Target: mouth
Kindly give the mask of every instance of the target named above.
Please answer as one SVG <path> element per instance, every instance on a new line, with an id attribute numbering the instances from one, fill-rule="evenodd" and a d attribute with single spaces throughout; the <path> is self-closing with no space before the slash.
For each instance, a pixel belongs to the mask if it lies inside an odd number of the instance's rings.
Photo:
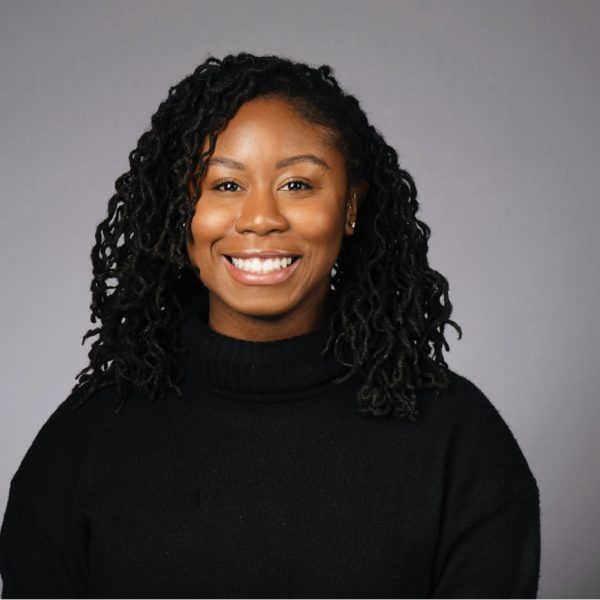
<path id="1" fill-rule="evenodd" d="M 237 256 L 227 255 L 222 255 L 224 265 L 231 276 L 237 283 L 247 286 L 270 286 L 283 284 L 291 278 L 297 269 L 300 262 L 300 256 L 288 255 L 281 253 L 271 253 L 260 256 L 249 253 Z"/>
<path id="2" fill-rule="evenodd" d="M 297 261 L 301 257 L 292 255 L 286 256 L 256 257 L 244 258 L 224 255 L 227 261 L 235 267 L 243 272 L 257 274 L 265 274 L 284 270 L 288 268 Z"/>

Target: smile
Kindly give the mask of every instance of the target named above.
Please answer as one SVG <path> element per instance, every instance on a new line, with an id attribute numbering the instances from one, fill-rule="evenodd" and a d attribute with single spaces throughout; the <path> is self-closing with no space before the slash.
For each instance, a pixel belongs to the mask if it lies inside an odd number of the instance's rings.
<path id="1" fill-rule="evenodd" d="M 268 258 L 264 259 L 256 257 L 248 259 L 244 259 L 233 257 L 229 257 L 230 260 L 235 267 L 241 270 L 252 273 L 268 273 L 286 268 L 291 265 L 295 257 L 289 256 L 287 257 Z"/>
<path id="2" fill-rule="evenodd" d="M 253 286 L 274 285 L 283 283 L 291 277 L 297 268 L 301 258 L 297 256 L 271 256 L 261 258 L 254 256 L 248 258 L 234 257 L 223 254 L 223 262 L 233 279 L 240 283 Z"/>

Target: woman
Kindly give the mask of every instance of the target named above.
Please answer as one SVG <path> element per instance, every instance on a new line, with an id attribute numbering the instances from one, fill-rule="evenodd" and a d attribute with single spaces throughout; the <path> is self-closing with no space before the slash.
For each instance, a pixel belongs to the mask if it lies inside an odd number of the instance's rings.
<path id="1" fill-rule="evenodd" d="M 415 183 L 352 96 L 342 91 L 326 65 L 317 69 L 276 57 L 241 54 L 218 60 L 210 58 L 170 91 L 130 156 L 130 170 L 118 179 L 106 219 L 99 225 L 93 252 L 92 320 L 101 324 L 84 336 L 97 336 L 74 391 L 42 428 L 13 479 L 2 530 L 0 563 L 6 597 L 536 597 L 539 571 L 539 497 L 537 484 L 515 439 L 494 407 L 473 384 L 449 370 L 443 357 L 445 325 L 453 326 L 447 281 L 427 263 L 428 227 L 418 218 Z"/>

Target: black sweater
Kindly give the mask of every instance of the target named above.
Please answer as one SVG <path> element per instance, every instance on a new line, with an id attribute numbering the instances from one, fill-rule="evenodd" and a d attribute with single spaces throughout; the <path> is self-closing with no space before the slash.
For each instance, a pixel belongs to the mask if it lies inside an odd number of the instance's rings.
<path id="1" fill-rule="evenodd" d="M 345 370 L 333 358 L 320 356 L 327 330 L 276 342 L 244 342 L 212 332 L 199 316 L 191 316 L 181 329 L 186 373 L 182 400 L 173 395 L 160 404 L 134 394 L 119 414 L 113 413 L 114 388 L 107 388 L 73 411 L 74 394 L 61 404 L 40 431 L 13 478 L 0 538 L 0 570 L 4 584 L 3 597 L 448 597 L 536 597 L 540 556 L 539 492 L 536 482 L 512 433 L 488 399 L 470 381 L 452 373 L 450 389 L 445 393 L 419 392 L 417 400 L 420 413 L 417 423 L 357 413 L 358 377 L 337 385 L 332 380 Z"/>

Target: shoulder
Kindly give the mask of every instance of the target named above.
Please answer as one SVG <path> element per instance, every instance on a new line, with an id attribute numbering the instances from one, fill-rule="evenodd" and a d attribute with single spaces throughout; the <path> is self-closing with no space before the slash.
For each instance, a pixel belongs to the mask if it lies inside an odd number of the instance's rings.
<path id="1" fill-rule="evenodd" d="M 22 460 L 11 482 L 12 486 L 28 488 L 46 483 L 51 486 L 59 486 L 76 477 L 87 451 L 90 441 L 94 436 L 94 430 L 114 412 L 114 389 L 106 388 L 95 393 L 85 403 L 78 405 L 83 393 L 80 389 L 73 392 L 55 408 L 38 432 Z"/>
<path id="2" fill-rule="evenodd" d="M 449 385 L 447 389 L 438 391 L 424 390 L 417 393 L 417 406 L 422 419 L 430 421 L 442 421 L 447 424 L 449 428 L 489 428 L 507 430 L 508 426 L 495 405 L 482 390 L 467 378 L 453 371 L 449 371 Z"/>
<path id="3" fill-rule="evenodd" d="M 493 414 L 498 412 L 486 394 L 475 384 L 464 376 L 449 370 L 449 384 L 447 389 L 438 391 L 422 390 L 419 394 L 419 400 L 424 411 L 451 411 L 458 416 L 469 415 L 474 413 Z"/>
<path id="4" fill-rule="evenodd" d="M 482 390 L 465 377 L 450 371 L 450 384 L 447 390 L 436 393 L 428 391 L 419 394 L 417 398 L 422 427 L 434 430 L 437 436 L 443 440 L 448 468 L 458 474 L 471 478 L 494 479 L 500 488 L 505 485 L 504 492 L 514 495 L 537 487 L 537 483 L 521 448 L 512 430 L 495 405 Z"/>

